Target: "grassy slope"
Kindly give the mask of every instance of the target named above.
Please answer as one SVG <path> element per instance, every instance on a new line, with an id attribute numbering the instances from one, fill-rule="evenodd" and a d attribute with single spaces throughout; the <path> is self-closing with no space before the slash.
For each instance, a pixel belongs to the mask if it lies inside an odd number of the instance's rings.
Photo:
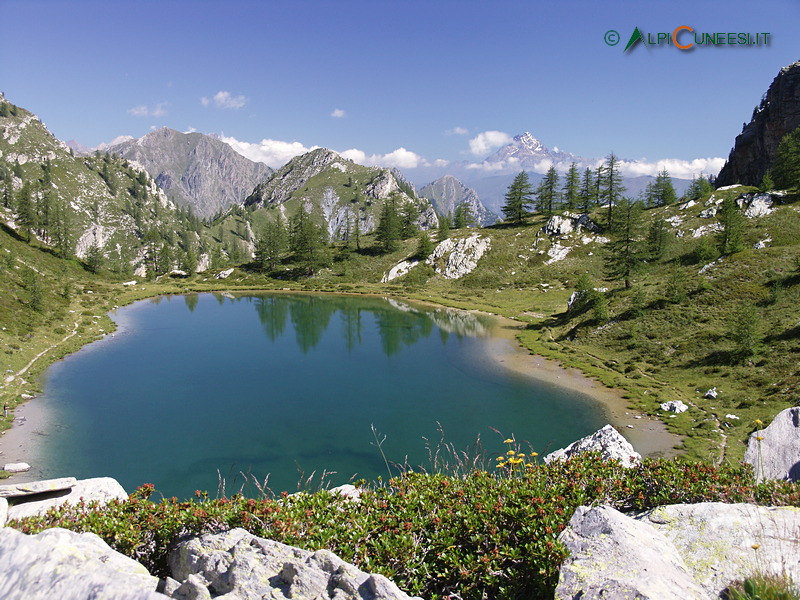
<path id="1" fill-rule="evenodd" d="M 292 289 L 360 293 L 387 293 L 464 308 L 484 310 L 514 318 L 527 325 L 519 339 L 530 350 L 579 368 L 610 386 L 625 389 L 632 408 L 659 415 L 661 402 L 676 399 L 693 406 L 689 412 L 673 417 L 662 415 L 671 431 L 685 436 L 685 452 L 690 458 L 739 461 L 755 418 L 765 421 L 795 401 L 798 387 L 798 277 L 793 273 L 800 248 L 794 234 L 800 226 L 800 207 L 789 202 L 771 215 L 746 222 L 745 250 L 721 261 L 702 276 L 689 256 L 698 242 L 689 231 L 715 220 L 698 218 L 702 204 L 683 211 L 676 206 L 646 211 L 644 220 L 681 215 L 683 238 L 674 237 L 664 257 L 636 275 L 633 290 L 625 291 L 619 282 L 603 281 L 603 244 L 578 242 L 581 234 L 559 242 L 575 246 L 565 260 L 545 265 L 551 240 L 539 232 L 546 219 L 535 215 L 520 227 L 496 226 L 481 231 L 492 238 L 492 247 L 474 273 L 458 281 L 447 281 L 420 266 L 406 277 L 386 285 L 378 282 L 387 269 L 414 252 L 417 242 L 407 239 L 396 253 L 382 255 L 369 251 L 370 239 L 364 238 L 365 249 L 336 261 L 312 279 L 295 281 L 272 280 L 244 266 L 222 282 L 204 273 L 188 280 L 147 283 L 132 290 L 110 280 L 93 281 L 76 265 L 67 265 L 77 290 L 90 286 L 96 294 L 76 294 L 69 304 L 57 295 L 57 286 L 48 291 L 48 301 L 55 309 L 37 317 L 28 315 L 26 292 L 16 275 L 2 280 L 4 300 L 0 320 L 9 330 L 1 332 L 3 370 L 19 371 L 39 351 L 69 334 L 79 321 L 78 334 L 57 350 L 37 361 L 33 373 L 49 361 L 114 325 L 103 314 L 114 305 L 157 294 L 220 289 Z M 567 319 L 564 308 L 581 272 L 589 272 L 598 286 L 610 287 L 610 323 L 600 327 L 588 313 Z M 732 342 L 727 339 L 730 317 L 743 301 L 753 302 L 760 317 L 760 347 L 757 355 L 746 363 L 731 361 Z M 2 245 L 13 248 L 18 257 L 49 269 L 48 281 L 58 281 L 63 264 L 48 254 L 31 248 L 3 233 Z M 686 296 L 676 303 L 665 300 L 668 280 L 680 281 Z M 2 396 L 19 402 L 19 394 L 33 388 L 16 382 L 2 389 Z M 643 290 L 646 308 L 639 317 L 629 316 L 636 289 Z M 714 386 L 721 392 L 716 401 L 702 400 L 701 393 Z M 752 250 L 753 242 L 769 237 L 773 240 L 766 249 Z"/>

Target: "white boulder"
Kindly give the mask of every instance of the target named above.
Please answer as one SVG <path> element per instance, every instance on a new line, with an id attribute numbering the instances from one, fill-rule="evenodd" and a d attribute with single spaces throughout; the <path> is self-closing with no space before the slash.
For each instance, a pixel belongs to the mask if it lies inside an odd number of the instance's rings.
<path id="1" fill-rule="evenodd" d="M 29 471 L 31 467 L 28 463 L 22 462 L 16 463 L 8 463 L 3 466 L 3 470 L 9 473 L 19 473 Z"/>
<path id="2" fill-rule="evenodd" d="M 411 259 L 402 261 L 390 269 L 389 272 L 384 275 L 381 281 L 383 284 L 405 275 L 414 267 L 419 264 L 420 261 L 415 259 Z"/>
<path id="3" fill-rule="evenodd" d="M 122 487 L 115 479 L 106 477 L 79 480 L 67 491 L 61 492 L 55 491 L 51 493 L 26 496 L 26 500 L 21 502 L 17 499 L 9 509 L 9 518 L 18 519 L 30 516 L 42 515 L 51 508 L 69 504 L 73 505 L 84 501 L 85 503 L 96 502 L 101 506 L 113 500 L 126 500 L 128 495 Z"/>
<path id="4" fill-rule="evenodd" d="M 624 467 L 631 467 L 641 461 L 641 455 L 637 453 L 629 442 L 612 426 L 608 424 L 593 434 L 574 442 L 565 448 L 557 450 L 544 457 L 544 462 L 549 463 L 555 460 L 564 460 L 581 453 L 592 452 L 598 452 L 605 459 L 618 460 Z"/>
<path id="5" fill-rule="evenodd" d="M 669 412 L 673 412 L 679 414 L 687 411 L 689 407 L 686 404 L 679 400 L 674 400 L 659 404 L 660 408 L 664 411 Z"/>
<path id="6" fill-rule="evenodd" d="M 768 427 L 754 432 L 750 435 L 745 453 L 744 462 L 752 465 L 758 480 L 769 479 L 800 481 L 800 407 L 792 407 L 779 413 Z"/>
<path id="7" fill-rule="evenodd" d="M 229 277 L 234 271 L 234 268 L 230 268 L 220 272 L 216 275 L 215 276 L 216 279 L 225 279 Z"/>

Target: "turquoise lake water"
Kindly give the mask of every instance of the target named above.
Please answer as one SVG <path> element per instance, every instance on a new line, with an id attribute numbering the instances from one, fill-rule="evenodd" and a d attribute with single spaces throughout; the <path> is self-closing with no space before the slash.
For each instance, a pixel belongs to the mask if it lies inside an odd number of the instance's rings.
<path id="1" fill-rule="evenodd" d="M 53 365 L 45 374 L 43 401 L 54 425 L 42 443 L 40 460 L 44 476 L 115 477 L 129 491 L 150 482 L 165 496 L 190 497 L 197 488 L 216 496 L 220 476 L 225 479 L 228 494 L 238 490 L 245 471 L 262 480 L 269 474 L 269 485 L 275 492 L 296 490 L 299 479 L 325 470 L 336 472 L 329 480 L 333 486 L 357 478 L 387 477 L 387 470 L 372 433 L 375 426 L 388 461 L 427 466 L 426 440 L 439 441 L 439 423 L 448 443 L 467 449 L 479 435 L 492 458 L 505 449 L 502 438 L 513 436 L 543 453 L 566 445 L 606 424 L 601 410 L 588 396 L 507 371 L 489 356 L 491 345 L 513 343 L 489 337 L 491 319 L 456 310 L 423 308 L 388 299 L 302 294 L 251 295 L 195 294 L 142 301 L 111 313 L 120 331 Z"/>

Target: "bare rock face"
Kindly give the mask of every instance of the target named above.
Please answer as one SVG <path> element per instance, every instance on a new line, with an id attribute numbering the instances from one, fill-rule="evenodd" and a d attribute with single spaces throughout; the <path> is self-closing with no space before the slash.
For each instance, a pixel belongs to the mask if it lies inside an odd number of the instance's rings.
<path id="1" fill-rule="evenodd" d="M 797 582 L 800 575 L 800 541 L 794 533 L 800 529 L 800 510 L 792 507 L 772 507 L 709 502 L 700 504 L 679 504 L 659 507 L 631 518 L 607 506 L 578 508 L 560 538 L 570 552 L 570 556 L 562 565 L 555 597 L 559 599 L 630 598 L 659 600 L 673 598 L 718 598 L 730 584 L 759 572 L 776 575 L 787 575 Z"/>
<path id="2" fill-rule="evenodd" d="M 480 200 L 475 190 L 467 187 L 458 179 L 451 175 L 445 175 L 420 189 L 420 195 L 430 199 L 439 215 L 455 214 L 456 208 L 465 204 L 480 225 L 492 225 L 500 218 L 494 213 L 488 210 Z"/>
<path id="3" fill-rule="evenodd" d="M 557 450 L 544 457 L 546 463 L 556 460 L 567 459 L 575 455 L 587 452 L 599 452 L 603 458 L 617 460 L 625 467 L 632 467 L 641 460 L 641 455 L 637 453 L 629 442 L 609 424 L 593 434 L 574 442 L 565 448 Z"/>
<path id="4" fill-rule="evenodd" d="M 750 576 L 758 571 L 769 574 L 787 575 L 797 582 L 800 575 L 800 541 L 794 532 L 800 531 L 800 510 L 792 507 L 763 507 L 745 504 L 701 503 L 659 507 L 632 518 L 609 507 L 579 507 L 559 539 L 567 546 L 571 556 L 562 565 L 555 597 L 561 599 L 635 598 L 641 600 L 716 598 L 733 582 Z"/>
<path id="5" fill-rule="evenodd" d="M 167 597 L 156 592 L 158 579 L 150 575 L 141 564 L 114 551 L 97 535 L 90 533 L 78 533 L 58 528 L 46 530 L 36 535 L 28 535 L 7 527 L 0 529 L 0 593 L 5 600 L 87 600 L 163 600 Z"/>
<path id="6" fill-rule="evenodd" d="M 439 243 L 430 256 L 426 260 L 437 272 L 447 279 L 458 279 L 472 272 L 477 266 L 479 260 L 491 246 L 491 239 L 477 234 L 473 234 L 466 238 L 460 239 L 449 238 Z M 445 265 L 441 266 L 441 260 L 445 260 Z"/>
<path id="7" fill-rule="evenodd" d="M 693 579 L 686 564 L 672 544 L 661 534 L 648 525 L 630 518 L 610 507 L 591 507 L 580 506 L 575 512 L 568 527 L 559 537 L 571 554 L 562 565 L 555 595 L 556 600 L 593 600 L 619 598 L 629 598 L 639 600 L 698 600 L 707 598 L 702 589 Z"/>
<path id="8" fill-rule="evenodd" d="M 139 139 L 126 141 L 110 147 L 110 151 L 140 163 L 174 202 L 182 206 L 190 205 L 199 217 L 209 217 L 235 203 L 241 204 L 254 187 L 273 171 L 264 164 L 251 161 L 238 153 L 226 143 L 213 137 L 197 133 L 183 133 L 164 127 L 148 134 Z"/>
<path id="9" fill-rule="evenodd" d="M 724 186 L 739 183 L 746 185 L 759 185 L 765 173 L 774 161 L 779 143 L 783 136 L 800 126 L 800 60 L 783 68 L 773 81 L 761 102 L 754 112 L 750 123 L 744 126 L 742 133 L 736 137 L 735 144 L 726 163 L 720 172 L 716 180 L 717 185 Z"/>
<path id="10" fill-rule="evenodd" d="M 311 552 L 253 536 L 241 528 L 222 533 L 205 535 L 180 544 L 170 556 L 170 565 L 173 576 L 182 585 L 172 593 L 173 598 L 207 598 L 222 597 L 233 600 L 268 600 L 336 598 L 340 600 L 408 600 L 408 596 L 384 576 L 365 573 L 326 550 Z"/>
<path id="11" fill-rule="evenodd" d="M 296 190 L 300 188 L 310 179 L 324 170 L 330 165 L 335 162 L 344 160 L 336 152 L 323 148 L 319 148 L 294 158 L 264 181 L 256 186 L 246 200 L 245 204 L 276 205 L 286 202 Z"/>
<path id="12" fill-rule="evenodd" d="M 800 481 L 800 407 L 793 407 L 780 412 L 768 427 L 762 430 L 758 430 L 752 433 L 748 441 L 744 462 L 752 465 L 758 480 L 769 479 Z"/>

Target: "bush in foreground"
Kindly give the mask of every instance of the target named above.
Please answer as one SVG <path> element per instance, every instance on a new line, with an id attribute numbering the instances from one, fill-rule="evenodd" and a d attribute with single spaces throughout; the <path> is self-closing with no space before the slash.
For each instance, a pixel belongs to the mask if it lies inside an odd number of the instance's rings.
<path id="1" fill-rule="evenodd" d="M 367 486 L 360 502 L 349 501 L 326 491 L 258 500 L 238 496 L 209 500 L 200 491 L 194 501 L 166 500 L 151 502 L 152 485 L 144 485 L 125 502 L 115 502 L 97 511 L 81 506 L 53 510 L 45 516 L 10 524 L 29 534 L 52 526 L 96 533 L 117 550 L 142 562 L 156 575 L 167 575 L 166 557 L 172 544 L 183 536 L 241 527 L 256 535 L 311 550 L 327 548 L 366 571 L 384 573 L 407 592 L 427 598 L 455 595 L 463 599 L 551 598 L 566 551 L 557 539 L 578 505 L 609 504 L 621 510 L 641 510 L 667 504 L 718 501 L 800 506 L 800 485 L 775 482 L 755 484 L 749 469 L 646 459 L 639 467 L 626 470 L 617 463 L 589 455 L 554 464 L 525 466 L 523 462 L 500 461 L 495 473 L 477 470 L 463 477 L 410 473 L 391 480 L 387 486 Z"/>

